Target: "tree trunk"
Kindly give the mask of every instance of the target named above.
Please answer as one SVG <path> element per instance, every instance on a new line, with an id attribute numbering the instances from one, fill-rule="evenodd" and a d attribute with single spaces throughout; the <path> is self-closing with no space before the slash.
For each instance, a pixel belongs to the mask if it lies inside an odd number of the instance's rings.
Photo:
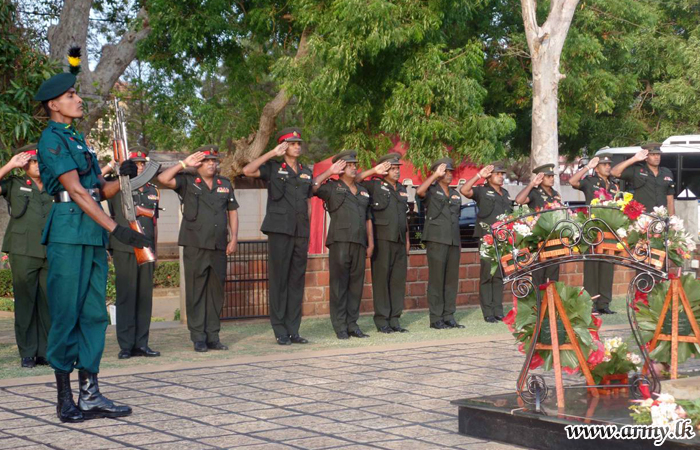
<path id="1" fill-rule="evenodd" d="M 147 11 L 142 7 L 130 28 L 116 44 L 107 44 L 102 47 L 101 57 L 94 71 L 89 69 L 88 57 L 86 53 L 89 16 L 93 0 L 65 0 L 58 24 L 48 27 L 48 38 L 51 58 L 59 61 L 65 66 L 68 49 L 72 46 L 76 45 L 82 48 L 81 72 L 78 78 L 79 93 L 88 103 L 88 113 L 81 122 L 79 126 L 82 132 L 87 134 L 102 116 L 107 108 L 110 92 L 119 78 L 136 56 L 137 44 L 150 33 Z"/>
<path id="2" fill-rule="evenodd" d="M 258 130 L 246 137 L 229 142 L 229 148 L 221 163 L 222 174 L 234 181 L 235 176 L 239 175 L 246 164 L 260 156 L 266 148 L 272 135 L 276 130 L 275 122 L 277 117 L 287 105 L 291 98 L 285 89 L 281 89 L 272 100 L 265 105 L 260 118 Z M 301 36 L 295 58 L 297 62 L 308 55 L 308 38 L 310 33 L 305 29 Z"/>

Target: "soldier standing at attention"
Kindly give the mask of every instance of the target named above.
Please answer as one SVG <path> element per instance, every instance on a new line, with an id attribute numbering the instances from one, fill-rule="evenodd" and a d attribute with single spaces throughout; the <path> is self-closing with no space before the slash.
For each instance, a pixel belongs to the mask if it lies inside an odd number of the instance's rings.
<path id="1" fill-rule="evenodd" d="M 54 196 L 54 203 L 44 228 L 41 242 L 47 246 L 48 269 L 47 284 L 51 323 L 48 340 L 47 359 L 55 372 L 58 392 L 57 415 L 62 422 L 79 422 L 90 418 L 123 416 L 131 414 L 131 407 L 116 405 L 100 393 L 97 376 L 103 351 L 108 318 L 105 301 L 108 265 L 106 247 L 108 240 L 107 232 L 125 244 L 141 248 L 152 245 L 152 241 L 143 235 L 116 223 L 101 209 L 99 200 L 114 196 L 119 190 L 119 182 L 106 183 L 101 175 L 95 153 L 87 144 L 84 137 L 73 127 L 73 120 L 83 116 L 83 104 L 74 87 L 76 76 L 72 73 L 61 73 L 50 78 L 41 85 L 33 100 L 41 102 L 50 119 L 41 136 L 38 146 L 38 160 L 41 179 L 48 194 Z M 73 399 L 70 384 L 70 374 L 76 367 L 79 371 L 80 394 L 77 408 Z M 136 165 L 125 162 L 121 168 L 122 175 L 136 176 Z"/>
<path id="2" fill-rule="evenodd" d="M 370 337 L 358 327 L 361 299 L 365 276 L 366 258 L 372 256 L 374 246 L 369 206 L 370 198 L 366 189 L 354 182 L 357 172 L 357 159 L 355 150 L 347 150 L 333 157 L 333 165 L 313 181 L 313 192 L 325 202 L 325 206 L 331 217 L 326 243 L 329 249 L 330 295 L 330 315 L 332 324 L 338 339 L 347 339 L 351 336 L 361 338 Z M 340 175 L 339 180 L 327 180 L 331 175 Z"/>
<path id="3" fill-rule="evenodd" d="M 302 138 L 299 128 L 287 128 L 280 131 L 277 137 L 278 146 L 246 165 L 243 169 L 244 176 L 258 178 L 267 182 L 268 194 L 266 215 L 260 230 L 268 236 L 268 257 L 270 320 L 278 345 L 307 344 L 309 341 L 299 335 L 301 321 L 310 229 L 312 185 L 312 171 L 298 162 L 302 152 Z M 273 158 L 282 157 L 281 161 Z"/>
<path id="4" fill-rule="evenodd" d="M 30 368 L 40 365 L 49 365 L 46 359 L 48 334 L 50 327 L 50 320 L 47 296 L 47 280 L 48 264 L 45 247 L 41 243 L 41 235 L 48 215 L 53 205 L 53 197 L 44 190 L 38 167 L 36 144 L 31 144 L 14 150 L 14 155 L 8 163 L 0 169 L 0 193 L 8 203 L 10 211 L 10 220 L 3 239 L 2 251 L 8 253 L 12 276 L 15 311 L 15 336 L 21 359 L 21 367 Z M 26 175 L 5 177 L 14 169 L 23 169 Z"/>
<path id="5" fill-rule="evenodd" d="M 660 167 L 661 155 L 660 143 L 650 143 L 642 146 L 641 150 L 632 157 L 614 166 L 610 174 L 624 181 L 632 188 L 635 200 L 644 205 L 647 213 L 653 214 L 653 208 L 659 206 L 666 207 L 669 215 L 675 215 L 674 199 L 675 185 L 672 172 L 668 168 Z"/>
<path id="6" fill-rule="evenodd" d="M 116 303 L 116 330 L 117 340 L 120 347 L 118 359 L 127 359 L 133 356 L 157 357 L 161 354 L 148 346 L 152 311 L 154 261 L 138 266 L 133 248 L 111 237 L 110 244 L 115 271 Z M 137 218 L 145 235 L 156 243 L 159 191 L 153 184 L 149 183 L 133 192 L 134 206 L 137 210 Z M 116 196 L 110 199 L 108 204 L 112 218 L 122 226 L 129 226 L 123 212 L 121 191 Z M 129 148 L 129 159 L 136 164 L 138 175 L 143 172 L 149 151 L 141 146 Z M 138 214 L 138 209 L 150 210 L 150 217 Z M 102 169 L 103 175 L 112 169 L 111 164 Z"/>
<path id="7" fill-rule="evenodd" d="M 461 194 L 476 201 L 478 209 L 475 234 L 478 238 L 490 234 L 490 228 L 497 220 L 498 216 L 512 212 L 512 204 L 507 190 L 503 188 L 505 170 L 499 166 L 488 165 L 480 170 L 477 174 L 465 183 L 460 189 Z M 483 257 L 480 261 L 481 266 L 479 291 L 482 313 L 486 322 L 495 323 L 503 319 L 503 308 L 502 304 L 503 288 L 502 272 L 498 269 L 491 275 L 491 263 Z M 473 187 L 474 184 L 482 178 L 486 180 L 485 185 Z"/>
<path id="8" fill-rule="evenodd" d="M 199 148 L 191 155 L 160 174 L 157 179 L 163 186 L 174 190 L 180 198 L 183 208 L 178 244 L 183 247 L 183 256 L 186 285 L 186 309 L 188 329 L 196 352 L 206 352 L 210 350 L 228 350 L 227 346 L 219 342 L 220 319 L 224 298 L 224 287 L 227 270 L 227 256 L 236 252 L 238 233 L 238 206 L 230 180 L 217 174 L 219 157 L 217 146 L 210 145 Z M 196 167 L 196 173 L 179 173 L 188 167 Z"/>
<path id="9" fill-rule="evenodd" d="M 606 191 L 613 196 L 619 192 L 619 187 L 610 177 L 612 158 L 606 154 L 591 159 L 589 163 L 570 178 L 569 183 L 574 188 L 580 190 L 584 193 L 587 206 L 595 197 L 595 192 L 601 189 Z M 612 314 L 616 313 L 608 308 L 612 299 L 612 291 L 614 271 L 614 265 L 608 262 L 596 261 L 584 261 L 584 288 L 595 301 L 594 308 L 601 314 Z M 581 179 L 590 169 L 595 169 L 595 174 Z"/>
<path id="10" fill-rule="evenodd" d="M 516 197 L 516 203 L 528 205 L 531 210 L 539 210 L 549 208 L 549 205 L 555 202 L 561 204 L 561 196 L 554 188 L 554 170 L 555 164 L 544 164 L 533 169 L 534 176 L 530 182 Z M 534 287 L 538 287 L 547 281 L 559 281 L 559 264 L 534 271 L 532 275 Z M 558 238 L 558 234 L 554 233 L 549 238 Z"/>
<path id="11" fill-rule="evenodd" d="M 367 189 L 371 197 L 372 212 L 374 217 L 373 222 L 375 229 L 376 244 L 372 259 L 372 277 L 374 308 L 374 321 L 378 331 L 383 333 L 408 332 L 400 324 L 399 320 L 404 307 L 407 269 L 407 256 L 410 249 L 410 242 L 408 233 L 407 212 L 408 195 L 404 186 L 399 183 L 401 161 L 399 153 L 390 153 L 380 158 L 376 167 L 360 174 L 355 178 L 357 183 L 372 175 L 384 176 L 383 178 L 365 181 L 362 185 Z"/>
<path id="12" fill-rule="evenodd" d="M 464 326 L 457 323 L 454 318 L 458 288 L 461 245 L 459 222 L 461 207 L 461 197 L 457 191 L 449 186 L 453 178 L 454 167 L 452 158 L 443 158 L 434 162 L 430 169 L 433 173 L 416 189 L 416 195 L 425 200 L 427 206 L 425 223 L 421 239 L 426 242 L 429 276 L 427 293 L 430 313 L 430 327 L 435 329 L 464 328 Z"/>

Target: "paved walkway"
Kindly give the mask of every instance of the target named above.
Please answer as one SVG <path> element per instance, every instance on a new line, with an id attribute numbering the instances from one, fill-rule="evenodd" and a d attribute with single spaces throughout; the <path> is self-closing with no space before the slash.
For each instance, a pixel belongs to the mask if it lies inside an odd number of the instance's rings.
<path id="1" fill-rule="evenodd" d="M 219 363 L 214 367 L 181 368 L 160 372 L 145 372 L 101 377 L 101 389 L 112 399 L 122 401 L 135 409 L 132 416 L 117 420 L 101 419 L 73 425 L 61 424 L 55 417 L 55 386 L 44 377 L 41 383 L 30 380 L 5 380 L 0 390 L 0 449 L 102 449 L 125 448 L 161 450 L 229 448 L 266 450 L 287 449 L 476 449 L 512 449 L 517 448 L 457 435 L 457 408 L 449 404 L 450 400 L 479 395 L 511 392 L 523 358 L 515 349 L 512 338 L 501 335 L 437 343 L 403 345 L 398 348 L 368 348 L 253 358 L 240 362 Z"/>

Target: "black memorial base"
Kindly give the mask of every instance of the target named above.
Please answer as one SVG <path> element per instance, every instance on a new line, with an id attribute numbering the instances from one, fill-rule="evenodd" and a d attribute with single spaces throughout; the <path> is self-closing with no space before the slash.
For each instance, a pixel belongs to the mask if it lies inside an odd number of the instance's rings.
<path id="1" fill-rule="evenodd" d="M 543 402 L 541 412 L 536 412 L 534 405 L 524 403 L 516 393 L 456 400 L 451 403 L 459 407 L 459 434 L 537 449 L 597 450 L 606 449 L 624 450 L 657 449 L 687 450 L 693 448 L 700 449 L 700 436 L 687 440 L 668 440 L 660 447 L 655 446 L 652 440 L 637 440 L 569 439 L 564 428 L 568 425 L 614 425 L 618 427 L 626 425 L 634 425 L 629 409 L 630 399 L 626 392 L 619 392 L 614 396 L 602 395 L 597 398 L 590 396 L 584 388 L 570 388 L 565 390 L 565 407 L 561 411 L 557 408 L 556 395 L 552 390 L 549 397 Z"/>

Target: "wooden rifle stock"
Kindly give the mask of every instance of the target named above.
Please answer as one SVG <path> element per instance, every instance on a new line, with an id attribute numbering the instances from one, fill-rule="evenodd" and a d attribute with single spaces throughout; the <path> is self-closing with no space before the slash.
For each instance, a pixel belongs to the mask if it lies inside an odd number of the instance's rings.
<path id="1" fill-rule="evenodd" d="M 136 206 L 136 216 L 139 217 L 144 217 L 153 218 L 155 215 L 155 210 L 147 208 L 140 206 Z"/>
<path id="2" fill-rule="evenodd" d="M 139 248 L 134 247 L 134 250 L 138 266 L 148 262 L 156 262 L 156 257 L 153 250 L 149 247 Z M 129 224 L 131 229 L 142 234 L 144 234 L 143 230 L 141 226 L 138 221 L 129 222 Z"/>

